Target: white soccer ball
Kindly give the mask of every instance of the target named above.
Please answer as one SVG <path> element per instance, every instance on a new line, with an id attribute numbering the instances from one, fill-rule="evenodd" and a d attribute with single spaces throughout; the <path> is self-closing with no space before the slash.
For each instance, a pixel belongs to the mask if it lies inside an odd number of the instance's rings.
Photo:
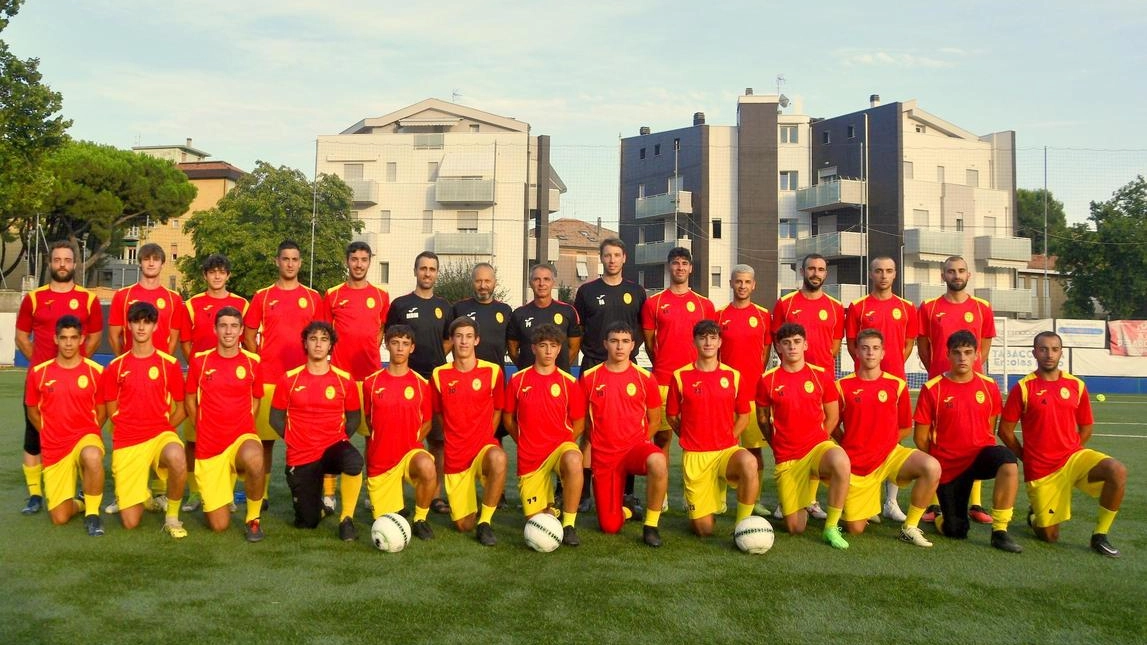
<path id="1" fill-rule="evenodd" d="M 734 531 L 734 540 L 737 547 L 745 553 L 759 555 L 767 553 L 774 544 L 774 534 L 772 526 L 765 518 L 757 516 L 750 516 L 737 524 Z"/>
<path id="2" fill-rule="evenodd" d="M 381 551 L 393 553 L 400 552 L 409 544 L 411 537 L 411 527 L 407 520 L 397 513 L 391 513 L 380 516 L 372 525 L 371 534 L 373 544 Z"/>
<path id="3" fill-rule="evenodd" d="M 554 551 L 561 545 L 563 536 L 563 527 L 560 521 L 550 513 L 544 512 L 533 516 L 527 520 L 524 530 L 524 537 L 528 546 L 537 552 L 548 553 Z"/>

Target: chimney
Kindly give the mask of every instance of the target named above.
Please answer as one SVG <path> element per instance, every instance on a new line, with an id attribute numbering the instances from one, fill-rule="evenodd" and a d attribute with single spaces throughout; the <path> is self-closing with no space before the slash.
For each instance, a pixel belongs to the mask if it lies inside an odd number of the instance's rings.
<path id="1" fill-rule="evenodd" d="M 695 112 L 693 116 L 693 125 L 696 126 L 705 125 L 705 114 L 702 112 Z"/>
<path id="2" fill-rule="evenodd" d="M 648 135 L 652 132 L 649 126 L 641 126 L 639 129 L 639 135 L 643 136 Z"/>
<path id="3" fill-rule="evenodd" d="M 187 139 L 186 137 L 186 147 L 190 148 L 191 146 L 192 148 L 192 138 L 188 137 Z"/>
<path id="4" fill-rule="evenodd" d="M 748 96 L 752 96 L 753 94 L 753 88 L 751 87 L 746 87 L 745 90 L 745 95 Z"/>
<path id="5" fill-rule="evenodd" d="M 869 98 L 870 107 L 878 107 L 880 104 L 880 96 L 877 94 L 871 94 Z"/>

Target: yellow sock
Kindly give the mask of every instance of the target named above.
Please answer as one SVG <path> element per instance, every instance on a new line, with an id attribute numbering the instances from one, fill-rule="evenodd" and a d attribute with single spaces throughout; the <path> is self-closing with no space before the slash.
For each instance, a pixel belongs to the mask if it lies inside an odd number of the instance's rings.
<path id="1" fill-rule="evenodd" d="M 353 517 L 358 500 L 361 491 L 363 478 L 361 473 L 357 475 L 351 475 L 343 474 L 339 476 L 341 479 L 341 505 L 340 520 Z"/>
<path id="2" fill-rule="evenodd" d="M 631 520 L 633 515 L 628 507 L 622 506 L 622 510 L 625 521 Z"/>
<path id="3" fill-rule="evenodd" d="M 738 523 L 751 516 L 754 509 L 754 504 L 746 504 L 738 502 L 735 518 L 735 523 Z"/>
<path id="4" fill-rule="evenodd" d="M 246 512 L 245 523 L 248 523 L 254 520 L 260 519 L 261 507 L 261 500 L 248 500 L 246 507 Z"/>
<path id="5" fill-rule="evenodd" d="M 271 477 L 269 473 L 265 477 L 265 481 L 262 499 L 265 500 L 269 499 L 269 492 L 271 481 Z"/>
<path id="6" fill-rule="evenodd" d="M 166 495 L 167 486 L 166 481 L 159 478 L 154 478 L 149 481 L 149 487 L 153 497 L 161 495 Z"/>
<path id="7" fill-rule="evenodd" d="M 825 527 L 828 528 L 836 527 L 839 523 L 842 513 L 842 509 L 829 505 L 826 509 L 826 514 Z"/>
<path id="8" fill-rule="evenodd" d="M 197 480 L 193 472 L 189 472 L 187 480 L 190 494 L 195 495 L 199 494 L 199 488 Z"/>
<path id="9" fill-rule="evenodd" d="M 993 508 L 991 512 L 992 522 L 992 531 L 1006 531 L 1013 515 L 1013 508 L 1001 509 Z"/>
<path id="10" fill-rule="evenodd" d="M 85 494 L 86 502 L 87 505 L 85 511 L 85 516 L 94 516 L 99 515 L 102 504 L 103 493 L 91 495 Z"/>
<path id="11" fill-rule="evenodd" d="M 493 515 L 496 510 L 496 506 L 488 506 L 483 504 L 480 511 L 478 523 L 490 523 L 492 519 Z"/>
<path id="12" fill-rule="evenodd" d="M 178 520 L 181 506 L 181 500 L 176 499 L 168 500 L 165 516 L 167 520 Z"/>
<path id="13" fill-rule="evenodd" d="M 1118 511 L 1110 510 L 1100 506 L 1098 516 L 1095 533 L 1106 534 L 1109 532 Z"/>
<path id="14" fill-rule="evenodd" d="M 77 513 L 82 513 L 86 515 L 86 502 L 84 498 L 76 497 L 73 500 Z"/>
<path id="15" fill-rule="evenodd" d="M 939 503 L 938 496 L 934 494 L 930 504 L 934 506 L 939 506 Z"/>
<path id="16" fill-rule="evenodd" d="M 906 516 L 904 527 L 909 528 L 917 528 L 926 509 L 919 507 L 910 504 Z"/>
<path id="17" fill-rule="evenodd" d="M 978 480 L 975 480 L 970 490 L 969 503 L 972 506 L 982 506 L 982 482 Z"/>
<path id="18" fill-rule="evenodd" d="M 41 480 L 43 470 L 42 465 L 38 464 L 33 466 L 24 465 L 23 470 L 28 490 L 30 496 L 43 496 Z"/>
<path id="19" fill-rule="evenodd" d="M 323 481 L 323 496 L 334 496 L 336 491 L 336 475 L 325 475 Z"/>
<path id="20" fill-rule="evenodd" d="M 943 534 L 942 528 L 944 521 L 943 515 L 938 513 L 936 516 L 934 523 L 934 526 L 937 532 Z"/>
<path id="21" fill-rule="evenodd" d="M 562 522 L 563 527 L 568 526 L 574 526 L 576 521 L 577 513 L 575 512 L 571 513 L 566 511 L 563 515 Z"/>
<path id="22" fill-rule="evenodd" d="M 424 521 L 428 516 L 429 511 L 429 507 L 420 507 L 416 505 L 414 510 L 413 519 L 415 522 L 420 521 Z"/>
<path id="23" fill-rule="evenodd" d="M 660 509 L 654 510 L 647 509 L 645 516 L 644 525 L 647 526 L 657 527 L 658 525 L 661 513 Z"/>

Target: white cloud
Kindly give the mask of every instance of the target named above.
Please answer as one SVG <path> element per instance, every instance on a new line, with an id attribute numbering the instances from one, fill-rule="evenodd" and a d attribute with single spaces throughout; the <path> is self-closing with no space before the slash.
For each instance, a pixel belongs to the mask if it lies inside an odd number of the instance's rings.
<path id="1" fill-rule="evenodd" d="M 837 55 L 844 66 L 891 67 L 910 69 L 934 69 L 955 67 L 956 63 L 951 59 L 965 55 L 961 50 L 958 54 L 950 48 L 945 48 L 937 51 L 942 57 L 904 52 L 880 50 L 872 51 L 843 50 Z"/>

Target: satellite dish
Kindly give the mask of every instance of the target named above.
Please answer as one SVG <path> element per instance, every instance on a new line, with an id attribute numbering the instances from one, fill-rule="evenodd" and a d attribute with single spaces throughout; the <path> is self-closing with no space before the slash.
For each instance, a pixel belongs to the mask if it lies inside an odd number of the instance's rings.
<path id="1" fill-rule="evenodd" d="M 789 98 L 783 94 L 780 94 L 778 103 L 781 107 L 786 108 L 789 106 L 790 102 Z"/>

